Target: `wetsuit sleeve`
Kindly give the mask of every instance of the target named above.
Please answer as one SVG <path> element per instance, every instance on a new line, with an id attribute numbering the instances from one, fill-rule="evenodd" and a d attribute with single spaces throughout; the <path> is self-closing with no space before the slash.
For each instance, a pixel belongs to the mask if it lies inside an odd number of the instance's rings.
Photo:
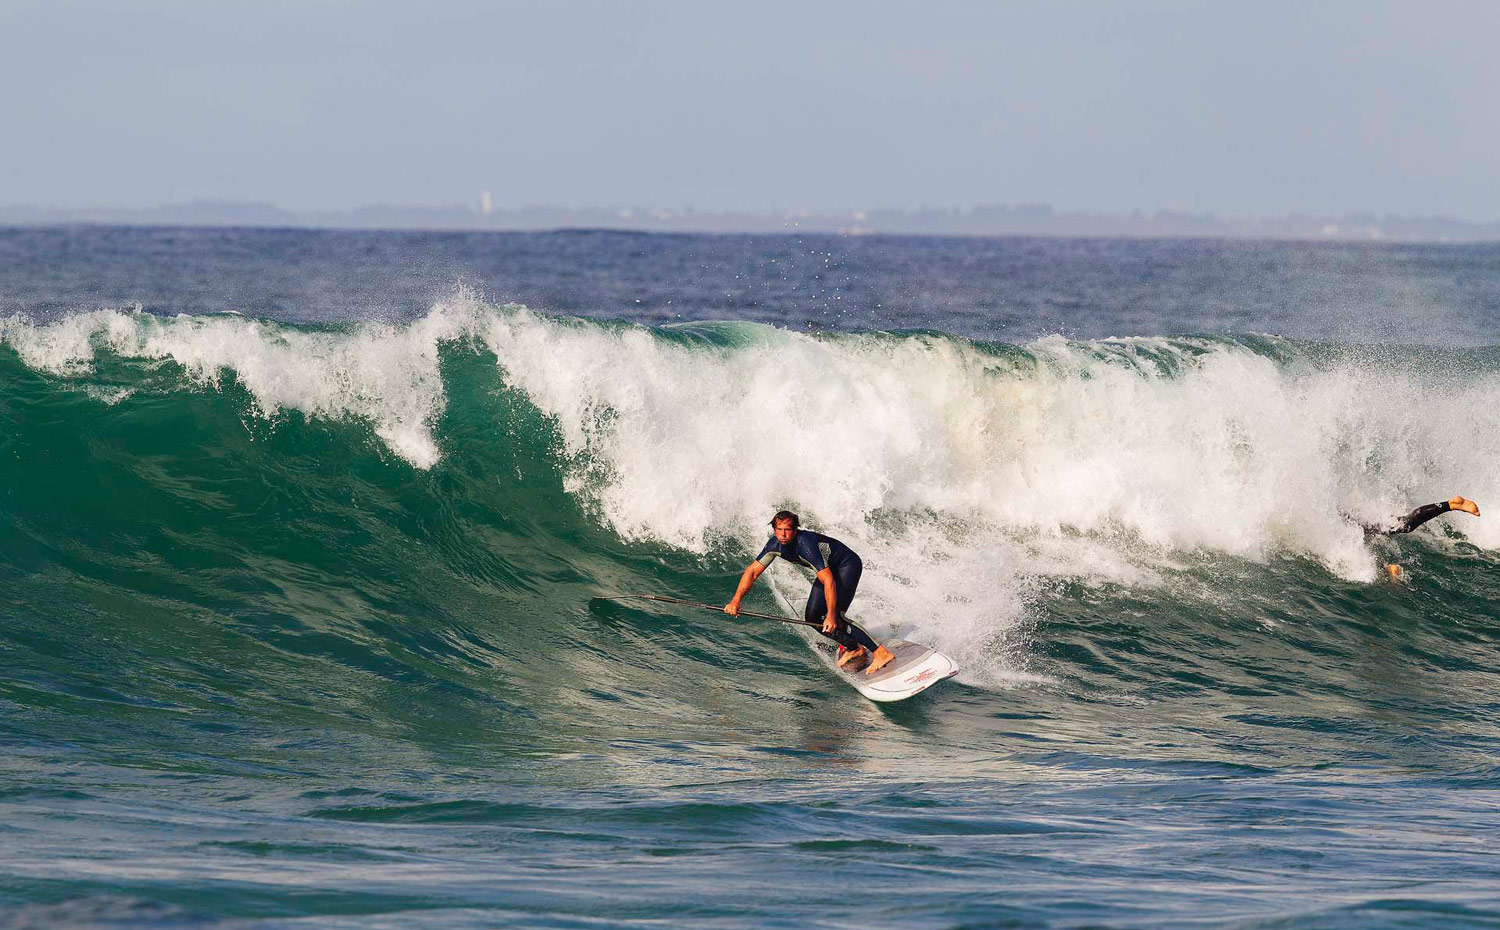
<path id="1" fill-rule="evenodd" d="M 1393 533 L 1409 533 L 1430 520 L 1452 509 L 1447 501 L 1421 506 L 1401 519 L 1393 530 L 1389 531 Z"/>
<path id="2" fill-rule="evenodd" d="M 762 565 L 763 568 L 768 568 L 781 553 L 779 545 L 774 537 L 768 541 L 759 554 L 755 561 Z"/>

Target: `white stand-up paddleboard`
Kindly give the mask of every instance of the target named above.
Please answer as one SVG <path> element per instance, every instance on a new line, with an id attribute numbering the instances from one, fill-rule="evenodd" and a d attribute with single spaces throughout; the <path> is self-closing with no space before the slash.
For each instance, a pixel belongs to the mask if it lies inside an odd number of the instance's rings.
<path id="1" fill-rule="evenodd" d="M 939 682 L 956 675 L 959 670 L 954 661 L 926 645 L 892 638 L 882 644 L 896 656 L 891 662 L 872 675 L 866 675 L 863 669 L 853 670 L 847 667 L 835 671 L 865 697 L 878 702 L 893 702 L 912 697 Z"/>

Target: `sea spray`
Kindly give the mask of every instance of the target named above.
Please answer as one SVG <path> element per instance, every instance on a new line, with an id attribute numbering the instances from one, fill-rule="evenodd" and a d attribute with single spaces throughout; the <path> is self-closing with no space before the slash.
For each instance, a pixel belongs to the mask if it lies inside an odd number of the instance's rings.
<path id="1" fill-rule="evenodd" d="M 441 455 L 430 433 L 430 422 L 444 407 L 444 391 L 438 365 L 438 345 L 462 336 L 463 326 L 448 314 L 435 312 L 407 326 L 369 324 L 345 328 L 300 328 L 232 315 L 159 317 L 144 313 L 106 310 L 68 316 L 40 326 L 15 317 L 0 322 L 0 339 L 11 346 L 27 366 L 57 375 L 83 376 L 99 351 L 121 359 L 174 362 L 191 384 L 217 389 L 226 373 L 252 394 L 258 416 L 271 417 L 284 408 L 315 418 L 355 417 L 366 420 L 389 449 L 418 468 L 429 468 Z"/>
<path id="2" fill-rule="evenodd" d="M 490 315 L 481 335 L 512 382 L 556 422 L 564 452 L 579 463 L 570 478 L 620 534 L 701 549 L 710 531 L 733 527 L 749 543 L 768 512 L 793 503 L 831 532 L 850 533 L 868 546 L 889 532 L 888 512 L 933 515 L 938 526 L 966 527 L 964 544 L 936 546 L 948 558 L 1007 532 L 1121 541 L 1129 550 L 1211 550 L 1257 560 L 1284 552 L 1312 556 L 1345 577 L 1369 579 L 1373 568 L 1355 520 L 1371 522 L 1462 490 L 1482 500 L 1500 489 L 1492 462 L 1500 449 L 1500 374 L 1480 368 L 1459 385 L 1430 379 L 1424 373 L 1321 362 L 1292 344 L 1270 339 L 1275 357 L 1234 340 L 1153 338 L 1077 343 L 1055 338 L 997 349 L 938 334 L 815 335 L 766 330 L 759 341 L 727 347 L 688 347 L 645 330 L 551 321 L 523 312 Z M 1490 523 L 1455 526 L 1483 547 L 1500 540 Z M 918 558 L 934 546 L 926 539 L 905 541 L 900 558 Z"/>

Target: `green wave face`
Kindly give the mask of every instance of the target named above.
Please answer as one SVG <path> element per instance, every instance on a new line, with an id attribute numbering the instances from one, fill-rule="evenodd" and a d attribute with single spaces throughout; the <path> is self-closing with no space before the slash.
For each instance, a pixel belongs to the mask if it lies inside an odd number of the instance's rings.
<path id="1" fill-rule="evenodd" d="M 1039 752 L 1239 767 L 1357 761 L 1408 768 L 1481 769 L 1498 734 L 1482 704 L 1497 616 L 1496 523 L 1455 513 L 1406 539 L 1367 541 L 1359 527 L 1454 494 L 1500 502 L 1500 357 L 1491 349 L 1442 354 L 1243 337 L 981 344 L 935 333 L 799 334 L 751 324 L 697 324 L 659 329 L 558 318 L 457 297 L 409 326 L 297 327 L 231 316 L 162 318 L 110 311 L 0 328 L 0 639 L 5 735 L 55 759 L 84 758 L 187 773 L 322 776 L 560 762 L 564 778 L 659 779 L 662 740 L 754 771 L 807 765 L 871 711 L 831 677 L 793 630 L 608 598 L 638 590 L 722 603 L 780 507 L 859 550 L 867 568 L 853 614 L 879 635 L 903 634 L 951 652 L 966 671 L 943 699 L 887 712 L 914 730 L 883 742 L 881 765 L 918 771 L 1005 740 L 1035 740 Z M 807 579 L 780 565 L 754 597 L 760 610 L 799 614 Z M 328 802 L 329 817 L 399 821 L 402 814 Z M 1382 564 L 1404 565 L 1405 581 L 1386 581 Z"/>

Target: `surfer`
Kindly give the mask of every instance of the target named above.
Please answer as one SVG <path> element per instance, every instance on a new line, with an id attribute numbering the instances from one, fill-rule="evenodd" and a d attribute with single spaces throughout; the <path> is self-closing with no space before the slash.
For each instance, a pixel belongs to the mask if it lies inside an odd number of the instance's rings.
<path id="1" fill-rule="evenodd" d="M 817 574 L 807 601 L 804 616 L 809 624 L 820 624 L 820 632 L 840 645 L 838 665 L 842 667 L 868 657 L 867 675 L 889 664 L 895 656 L 884 646 L 877 644 L 864 630 L 847 621 L 845 613 L 856 592 L 862 569 L 862 561 L 856 553 L 840 541 L 816 532 L 801 530 L 798 514 L 783 509 L 772 518 L 773 535 L 753 562 L 743 572 L 732 600 L 723 608 L 725 613 L 737 617 L 743 599 L 763 571 L 779 557 L 812 570 Z"/>
<path id="2" fill-rule="evenodd" d="M 1449 500 L 1421 506 L 1392 524 L 1380 525 L 1361 524 L 1366 536 L 1405 534 L 1413 531 L 1425 523 L 1442 514 L 1452 511 L 1461 511 L 1480 517 L 1480 511 L 1476 503 L 1461 496 L 1455 496 Z"/>

